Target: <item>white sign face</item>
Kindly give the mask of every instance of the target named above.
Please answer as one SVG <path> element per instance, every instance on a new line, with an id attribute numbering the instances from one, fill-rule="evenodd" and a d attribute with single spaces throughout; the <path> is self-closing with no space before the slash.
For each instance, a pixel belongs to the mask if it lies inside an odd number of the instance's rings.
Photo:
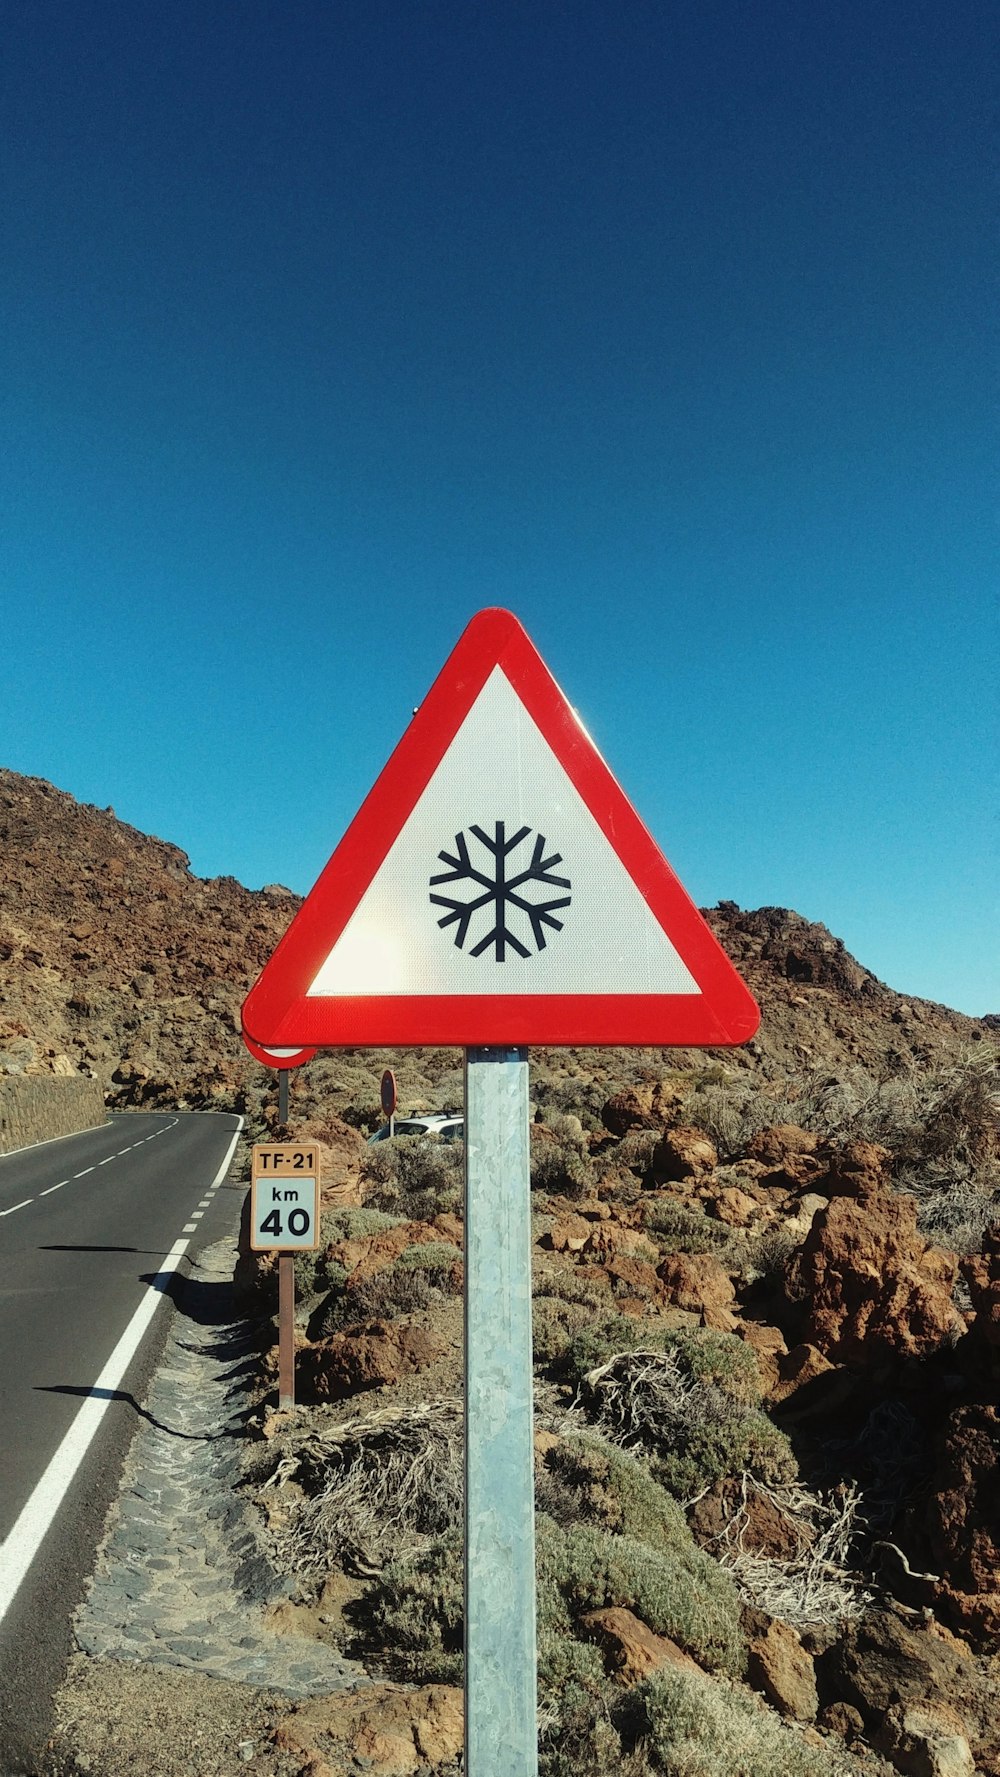
<path id="1" fill-rule="evenodd" d="M 267 1250 L 287 1251 L 316 1249 L 319 1241 L 320 1202 L 318 1168 L 315 1150 L 297 1148 L 291 1143 L 284 1146 L 258 1145 L 253 1148 L 251 1192 L 251 1248 L 256 1251 Z"/>
<path id="2" fill-rule="evenodd" d="M 499 665 L 489 678 L 348 923 L 307 990 L 309 996 L 518 995 L 648 994 L 697 995 L 702 991 Z"/>

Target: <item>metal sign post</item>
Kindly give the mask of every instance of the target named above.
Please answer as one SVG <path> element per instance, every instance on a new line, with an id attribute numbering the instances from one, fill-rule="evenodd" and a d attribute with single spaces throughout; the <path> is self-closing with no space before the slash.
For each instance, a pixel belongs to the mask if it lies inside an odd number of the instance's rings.
<path id="1" fill-rule="evenodd" d="M 537 1765 L 530 1212 L 527 1049 L 477 1047 L 466 1054 L 465 1353 L 465 1769 L 474 1777 L 536 1777 Z"/>

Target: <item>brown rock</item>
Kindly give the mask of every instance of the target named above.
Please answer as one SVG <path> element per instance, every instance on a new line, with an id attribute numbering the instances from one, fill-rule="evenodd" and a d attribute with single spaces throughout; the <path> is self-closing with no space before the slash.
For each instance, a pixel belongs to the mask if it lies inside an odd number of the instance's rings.
<path id="1" fill-rule="evenodd" d="M 710 1201 L 708 1207 L 718 1220 L 731 1227 L 746 1228 L 761 1217 L 761 1207 L 754 1199 L 737 1187 L 729 1186 L 717 1192 Z"/>
<path id="2" fill-rule="evenodd" d="M 554 1252 L 581 1252 L 586 1245 L 591 1233 L 590 1222 L 578 1216 L 568 1216 L 555 1221 L 544 1237 L 545 1244 Z"/>
<path id="3" fill-rule="evenodd" d="M 736 1297 L 734 1287 L 719 1260 L 709 1253 L 695 1254 L 678 1253 L 667 1256 L 657 1269 L 667 1299 L 680 1308 L 699 1314 L 703 1325 L 722 1331 L 731 1331 L 737 1324 L 730 1307 Z"/>
<path id="4" fill-rule="evenodd" d="M 748 1145 L 747 1158 L 759 1167 L 759 1185 L 771 1193 L 795 1191 L 813 1180 L 823 1171 L 822 1162 L 817 1153 L 819 1138 L 796 1125 L 781 1124 L 771 1126 L 759 1132 Z"/>
<path id="5" fill-rule="evenodd" d="M 815 1192 L 805 1192 L 796 1202 L 794 1215 L 786 1217 L 782 1223 L 783 1228 L 796 1244 L 804 1240 L 810 1231 L 818 1213 L 828 1208 L 830 1199 Z"/>
<path id="6" fill-rule="evenodd" d="M 755 1322 L 742 1321 L 736 1329 L 740 1337 L 753 1349 L 761 1375 L 765 1394 L 769 1396 L 778 1385 L 780 1380 L 779 1360 L 789 1354 L 783 1336 L 778 1329 Z"/>
<path id="7" fill-rule="evenodd" d="M 801 1721 L 814 1721 L 818 1707 L 818 1695 L 813 1661 L 794 1628 L 778 1619 L 769 1619 L 759 1612 L 747 1612 L 744 1619 L 748 1631 L 747 1652 L 747 1677 L 751 1685 L 762 1692 L 781 1713 Z"/>
<path id="8" fill-rule="evenodd" d="M 873 1740 L 874 1747 L 888 1756 L 896 1769 L 906 1777 L 975 1777 L 975 1764 L 962 1719 L 945 1703 L 911 1703 L 899 1703 L 888 1710 Z"/>
<path id="9" fill-rule="evenodd" d="M 865 1728 L 864 1719 L 858 1709 L 842 1701 L 836 1701 L 827 1705 L 819 1714 L 817 1721 L 818 1726 L 829 1732 L 836 1733 L 849 1745 L 854 1741 L 864 1736 Z"/>
<path id="10" fill-rule="evenodd" d="M 607 1670 L 623 1685 L 629 1686 L 640 1682 L 652 1672 L 667 1664 L 698 1673 L 700 1669 L 695 1661 L 670 1638 L 659 1636 L 629 1610 L 621 1606 L 585 1613 L 580 1621 L 588 1636 L 602 1646 Z"/>
<path id="11" fill-rule="evenodd" d="M 769 1493 L 751 1487 L 744 1492 L 738 1480 L 728 1479 L 715 1482 L 688 1510 L 688 1522 L 699 1543 L 706 1547 L 724 1535 L 738 1516 L 740 1523 L 740 1545 L 747 1552 L 779 1561 L 794 1561 L 814 1542 L 815 1534 L 802 1521 L 786 1515 Z"/>
<path id="12" fill-rule="evenodd" d="M 824 1376 L 832 1375 L 836 1368 L 816 1346 L 803 1342 L 782 1354 L 778 1354 L 778 1380 L 768 1395 L 769 1404 L 775 1405 L 785 1402 Z"/>
<path id="13" fill-rule="evenodd" d="M 968 1286 L 975 1315 L 975 1341 L 978 1346 L 984 1344 L 993 1350 L 1000 1350 L 1000 1224 L 994 1223 L 985 1233 L 981 1250 L 962 1259 L 960 1268 Z"/>
<path id="14" fill-rule="evenodd" d="M 758 1160 L 770 1169 L 787 1166 L 801 1156 L 813 1154 L 818 1146 L 818 1137 L 797 1125 L 779 1124 L 770 1126 L 758 1132 L 749 1143 L 747 1150 L 748 1157 Z"/>
<path id="15" fill-rule="evenodd" d="M 653 1109 L 654 1094 L 652 1085 L 644 1085 L 637 1088 L 627 1088 L 615 1094 L 606 1102 L 601 1111 L 601 1120 L 604 1126 L 611 1134 L 622 1137 L 632 1128 L 658 1129 L 662 1121 Z"/>
<path id="16" fill-rule="evenodd" d="M 273 1737 L 274 1746 L 304 1761 L 313 1761 L 313 1770 L 329 1764 L 333 1752 L 332 1770 L 363 1767 L 375 1777 L 413 1777 L 417 1773 L 428 1773 L 456 1759 L 462 1748 L 464 1735 L 462 1691 L 455 1686 L 427 1685 L 411 1689 L 377 1682 L 352 1692 L 339 1692 L 297 1703 L 275 1729 Z"/>
<path id="17" fill-rule="evenodd" d="M 585 1249 L 588 1259 L 601 1263 L 625 1257 L 634 1257 L 649 1263 L 654 1263 L 659 1256 L 658 1248 L 643 1232 L 613 1220 L 607 1220 L 589 1229 Z"/>
<path id="18" fill-rule="evenodd" d="M 647 1261 L 632 1257 L 612 1258 L 600 1269 L 619 1297 L 629 1297 L 644 1303 L 664 1295 L 663 1289 L 655 1267 Z M 585 1275 L 591 1275 L 594 1268 L 588 1267 Z"/>
<path id="19" fill-rule="evenodd" d="M 701 1178 L 715 1169 L 718 1164 L 717 1150 L 706 1133 L 697 1127 L 683 1125 L 665 1132 L 656 1145 L 651 1158 L 651 1170 L 656 1183 L 673 1182 Z"/>
<path id="20" fill-rule="evenodd" d="M 916 1229 L 917 1207 L 914 1198 L 870 1189 L 855 1196 L 836 1196 L 816 1217 L 803 1245 L 790 1263 L 786 1275 L 789 1294 L 807 1305 L 804 1338 L 832 1359 L 866 1370 L 899 1358 L 924 1357 L 966 1329 L 952 1302 L 949 1287 L 939 1281 L 940 1261 L 923 1262 L 929 1246 Z"/>
<path id="21" fill-rule="evenodd" d="M 302 1349 L 297 1355 L 297 1376 L 303 1400 L 336 1401 L 359 1392 L 394 1384 L 403 1377 L 424 1369 L 445 1351 L 445 1343 L 422 1327 L 394 1322 L 376 1321 L 363 1330 L 354 1329 Z"/>
<path id="22" fill-rule="evenodd" d="M 943 1577 L 936 1596 L 937 1607 L 961 1629 L 985 1640 L 993 1648 L 1000 1646 L 1000 1413 L 994 1405 L 976 1404 L 956 1408 L 950 1415 L 941 1436 L 933 1480 L 934 1491 L 927 1508 L 929 1542 L 934 1565 Z"/>
<path id="23" fill-rule="evenodd" d="M 921 1705 L 946 1703 L 959 1714 L 965 1732 L 971 1724 L 980 1727 L 993 1709 L 974 1662 L 963 1658 L 954 1648 L 923 1628 L 885 1610 L 870 1610 L 863 1618 L 848 1624 L 830 1657 L 828 1678 L 839 1696 L 859 1708 L 867 1719 L 879 1719 L 897 1703 Z"/>
<path id="24" fill-rule="evenodd" d="M 889 1150 L 879 1144 L 857 1140 L 844 1146 L 825 1149 L 829 1156 L 828 1168 L 823 1181 L 823 1190 L 830 1196 L 842 1195 L 857 1196 L 867 1192 L 884 1190 L 888 1187 L 887 1168 L 891 1158 Z"/>

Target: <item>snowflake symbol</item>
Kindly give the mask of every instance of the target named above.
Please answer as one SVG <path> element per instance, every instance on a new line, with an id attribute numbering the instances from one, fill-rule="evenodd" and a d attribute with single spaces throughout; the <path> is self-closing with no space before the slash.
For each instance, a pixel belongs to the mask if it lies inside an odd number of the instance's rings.
<path id="1" fill-rule="evenodd" d="M 465 883 L 484 891 L 469 900 L 431 892 L 430 903 L 448 909 L 438 921 L 440 929 L 455 925 L 455 945 L 462 950 L 475 916 L 483 912 L 486 920 L 492 920 L 491 928 L 472 945 L 469 953 L 476 958 L 493 947 L 496 962 L 506 961 L 508 947 L 524 959 L 532 953 L 508 923 L 515 913 L 521 917 L 516 921 L 525 937 L 529 929 L 538 953 L 546 948 L 546 928 L 560 932 L 563 922 L 555 916 L 556 911 L 570 905 L 571 894 L 535 901 L 521 891 L 532 884 L 570 890 L 570 879 L 552 874 L 553 867 L 563 861 L 558 851 L 546 856 L 547 839 L 537 833 L 527 866 L 508 875 L 510 855 L 531 838 L 532 829 L 522 825 L 509 840 L 505 835 L 505 822 L 497 821 L 492 839 L 478 824 L 469 827 L 469 835 L 488 856 L 485 869 L 475 868 L 464 831 L 455 835 L 455 855 L 443 850 L 437 856 L 449 869 L 430 878 L 431 889 L 439 885 Z"/>

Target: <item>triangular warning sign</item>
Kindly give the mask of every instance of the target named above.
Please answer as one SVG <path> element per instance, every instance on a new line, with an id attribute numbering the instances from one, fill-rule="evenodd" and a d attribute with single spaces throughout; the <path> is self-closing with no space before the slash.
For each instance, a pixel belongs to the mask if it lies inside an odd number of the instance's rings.
<path id="1" fill-rule="evenodd" d="M 596 1044 L 729 1045 L 748 1041 L 760 1023 L 757 1005 L 615 781 L 518 621 L 504 610 L 485 610 L 472 620 L 329 863 L 247 997 L 242 1016 L 247 1036 L 270 1048 L 311 1046 Z"/>

